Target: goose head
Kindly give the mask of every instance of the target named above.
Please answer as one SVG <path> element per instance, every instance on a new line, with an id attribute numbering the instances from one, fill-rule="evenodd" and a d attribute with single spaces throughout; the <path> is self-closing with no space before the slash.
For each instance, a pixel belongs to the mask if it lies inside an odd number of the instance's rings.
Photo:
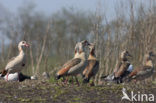
<path id="1" fill-rule="evenodd" d="M 155 57 L 155 54 L 151 51 L 148 53 L 150 57 Z"/>
<path id="2" fill-rule="evenodd" d="M 155 58 L 155 54 L 151 51 L 149 51 L 145 56 L 146 61 L 147 60 L 151 60 L 154 56 Z"/>
<path id="3" fill-rule="evenodd" d="M 75 47 L 75 54 L 74 58 L 79 58 L 86 59 L 87 57 L 86 52 L 85 54 L 86 50 L 86 46 L 87 47 L 90 45 L 88 41 L 84 40 L 85 41 L 78 42 Z"/>
<path id="4" fill-rule="evenodd" d="M 149 66 L 153 67 L 153 63 L 152 60 L 153 62 L 153 57 L 155 57 L 155 54 L 151 51 L 150 50 L 147 54 L 146 53 L 143 61 L 143 65 Z"/>
<path id="5" fill-rule="evenodd" d="M 86 40 L 84 40 L 80 42 L 78 47 L 79 49 L 79 53 L 84 52 L 85 52 L 86 48 L 91 44 Z"/>
<path id="6" fill-rule="evenodd" d="M 29 47 L 29 44 L 25 41 L 21 41 L 20 43 L 19 41 L 18 48 L 20 51 L 27 47 Z"/>
<path id="7" fill-rule="evenodd" d="M 132 57 L 130 53 L 126 50 L 125 49 L 122 53 L 121 51 L 121 59 L 127 59 L 127 57 Z"/>
<path id="8" fill-rule="evenodd" d="M 95 44 L 94 43 L 90 43 L 89 46 L 89 50 L 91 55 L 95 56 Z"/>

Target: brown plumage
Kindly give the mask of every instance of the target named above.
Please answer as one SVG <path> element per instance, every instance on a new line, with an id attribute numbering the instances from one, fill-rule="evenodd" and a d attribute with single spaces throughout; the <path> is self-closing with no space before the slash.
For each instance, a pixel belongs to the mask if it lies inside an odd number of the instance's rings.
<path id="1" fill-rule="evenodd" d="M 71 60 L 64 64 L 62 68 L 58 71 L 57 75 L 61 75 L 62 76 L 67 75 L 70 68 L 80 63 L 81 61 L 81 59 L 77 58 L 75 58 Z"/>
<path id="2" fill-rule="evenodd" d="M 145 62 L 144 60 L 145 64 L 144 62 L 143 66 L 141 66 L 137 67 L 134 71 L 130 73 L 128 77 L 129 77 L 129 81 L 133 79 L 138 80 L 143 80 L 149 77 L 153 74 L 154 69 L 153 64 L 152 57 L 156 55 L 153 54 L 153 52 L 150 52 L 146 54 L 145 57 Z"/>
<path id="3" fill-rule="evenodd" d="M 128 51 L 124 50 L 121 54 L 119 61 L 116 66 L 114 70 L 115 79 L 116 78 L 118 78 L 123 75 L 124 72 L 125 74 L 125 70 L 126 72 L 128 68 L 130 64 L 130 63 L 127 58 L 127 56 L 131 56 Z"/>
<path id="4" fill-rule="evenodd" d="M 90 50 L 90 52 L 88 60 L 88 64 L 84 70 L 83 73 L 84 80 L 82 81 L 85 83 L 89 82 L 90 78 L 94 76 L 95 76 L 99 69 L 99 62 L 96 58 L 95 53 L 95 45 L 94 44 L 90 44 L 89 48 Z"/>
<path id="5" fill-rule="evenodd" d="M 76 45 L 75 49 L 75 53 L 74 58 L 69 61 L 63 65 L 61 69 L 58 71 L 56 75 L 57 79 L 58 79 L 63 76 L 74 75 L 74 76 L 82 72 L 86 66 L 87 64 L 86 56 L 85 51 L 84 49 L 86 49 L 84 48 L 90 44 L 86 41 L 82 41 L 77 44 L 79 45 Z"/>

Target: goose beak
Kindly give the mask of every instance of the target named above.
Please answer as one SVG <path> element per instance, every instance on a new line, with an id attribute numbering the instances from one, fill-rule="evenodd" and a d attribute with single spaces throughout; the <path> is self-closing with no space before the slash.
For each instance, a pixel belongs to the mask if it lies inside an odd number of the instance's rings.
<path id="1" fill-rule="evenodd" d="M 132 55 L 128 53 L 128 56 L 131 57 L 132 57 Z"/>
<path id="2" fill-rule="evenodd" d="M 155 53 L 151 52 L 150 51 L 149 55 L 155 57 L 156 56 Z"/>
<path id="3" fill-rule="evenodd" d="M 80 42 L 85 46 L 89 46 L 91 44 L 86 40 Z"/>
<path id="4" fill-rule="evenodd" d="M 85 42 L 86 46 L 89 46 L 91 44 L 87 41 Z"/>
<path id="5" fill-rule="evenodd" d="M 126 52 L 126 56 L 132 57 L 132 56 L 127 50 Z"/>
<path id="6" fill-rule="evenodd" d="M 26 43 L 25 46 L 28 47 L 31 45 Z"/>
<path id="7" fill-rule="evenodd" d="M 155 54 L 154 54 L 151 55 L 154 57 L 156 56 Z"/>
<path id="8" fill-rule="evenodd" d="M 87 46 L 91 46 L 91 43 L 88 43 Z"/>

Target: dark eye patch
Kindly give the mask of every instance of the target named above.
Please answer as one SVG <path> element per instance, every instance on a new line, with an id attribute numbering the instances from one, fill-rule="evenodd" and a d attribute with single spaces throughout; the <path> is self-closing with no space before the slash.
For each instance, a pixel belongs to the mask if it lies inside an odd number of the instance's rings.
<path id="1" fill-rule="evenodd" d="M 130 54 L 128 53 L 130 52 L 126 51 L 127 54 Z"/>

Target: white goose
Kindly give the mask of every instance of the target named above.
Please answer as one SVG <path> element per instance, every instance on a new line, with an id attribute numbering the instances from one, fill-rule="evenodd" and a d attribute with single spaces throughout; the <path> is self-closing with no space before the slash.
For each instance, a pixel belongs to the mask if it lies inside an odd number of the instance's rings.
<path id="1" fill-rule="evenodd" d="M 22 70 L 25 65 L 25 54 L 23 49 L 25 49 L 23 48 L 30 46 L 25 42 L 27 41 L 22 41 L 18 44 L 19 54 L 15 57 L 13 57 L 8 63 L 5 68 L 2 72 L 2 76 L 3 78 L 6 74 L 6 79 L 8 82 L 8 77 L 9 73 L 16 73 L 17 72 L 18 73 Z"/>

